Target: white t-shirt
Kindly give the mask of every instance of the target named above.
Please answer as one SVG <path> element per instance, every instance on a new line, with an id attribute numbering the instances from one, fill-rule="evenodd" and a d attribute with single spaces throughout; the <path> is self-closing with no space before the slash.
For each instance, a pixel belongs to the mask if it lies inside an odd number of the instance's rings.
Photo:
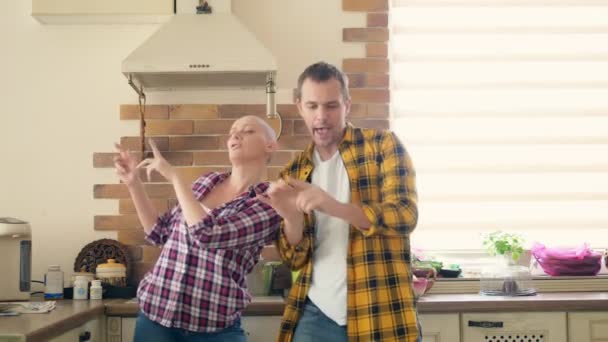
<path id="1" fill-rule="evenodd" d="M 312 280 L 308 295 L 311 301 L 327 316 L 340 325 L 346 325 L 347 311 L 347 259 L 349 236 L 349 224 L 343 220 L 315 210 L 316 225 L 315 248 L 313 255 L 313 265 Z M 338 150 L 329 160 L 323 162 L 315 149 L 313 159 L 315 166 L 312 176 L 312 183 L 325 191 L 339 202 L 350 203 L 350 185 L 347 172 L 340 154 Z"/>

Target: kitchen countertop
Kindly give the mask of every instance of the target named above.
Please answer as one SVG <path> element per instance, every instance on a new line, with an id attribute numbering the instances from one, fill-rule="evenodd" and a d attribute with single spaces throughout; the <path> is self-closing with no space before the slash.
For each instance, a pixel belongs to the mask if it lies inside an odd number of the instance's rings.
<path id="1" fill-rule="evenodd" d="M 563 292 L 561 293 L 540 293 L 534 296 L 505 297 L 501 296 L 484 296 L 477 294 L 428 294 L 420 298 L 417 305 L 418 312 L 422 314 L 435 313 L 478 312 L 528 311 L 608 311 L 608 292 Z M 245 316 L 269 316 L 282 315 L 285 301 L 280 297 L 254 297 L 251 304 L 247 307 L 243 314 Z M 125 303 L 111 303 L 106 306 L 106 314 L 120 316 L 136 316 L 138 309 L 137 302 L 132 301 Z"/>
<path id="2" fill-rule="evenodd" d="M 535 296 L 519 297 L 483 296 L 476 294 L 428 294 L 422 297 L 417 305 L 420 314 L 439 313 L 478 312 L 529 311 L 608 311 L 608 292 L 564 292 L 562 293 L 540 293 Z M 11 336 L 25 336 L 27 341 L 45 341 L 77 327 L 100 315 L 134 317 L 138 311 L 138 303 L 134 300 L 113 299 L 109 300 L 78 301 L 66 300 L 59 300 L 55 310 L 44 314 L 24 314 L 14 317 L 0 317 L 0 337 Z M 283 313 L 284 303 L 282 297 L 254 297 L 252 302 L 244 312 L 244 316 L 279 316 Z"/>
<path id="3" fill-rule="evenodd" d="M 4 337 L 10 337 L 25 336 L 25 341 L 30 342 L 47 341 L 81 325 L 98 316 L 104 315 L 105 309 L 106 302 L 101 300 L 79 300 L 75 301 L 69 300 L 57 300 L 55 309 L 48 313 L 22 314 L 18 316 L 6 316 L 0 317 L 0 340 Z"/>

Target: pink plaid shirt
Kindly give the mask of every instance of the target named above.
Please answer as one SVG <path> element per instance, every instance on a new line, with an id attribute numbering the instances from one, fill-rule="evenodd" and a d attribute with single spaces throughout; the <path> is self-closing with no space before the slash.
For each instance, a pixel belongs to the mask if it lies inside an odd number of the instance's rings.
<path id="1" fill-rule="evenodd" d="M 256 199 L 256 193 L 263 193 L 268 188 L 268 183 L 259 183 L 230 202 L 211 210 L 207 217 L 197 224 L 188 228 L 179 205 L 159 217 L 156 224 L 146 238 L 151 243 L 163 246 L 162 252 L 153 269 L 147 273 L 138 288 L 138 297 L 141 311 L 150 319 L 166 327 L 178 328 L 196 332 L 216 332 L 232 325 L 240 318 L 241 312 L 249 303 L 251 299 L 246 287 L 245 277 L 257 263 L 262 247 L 275 241 L 281 218 L 272 208 Z M 229 174 L 212 172 L 201 177 L 192 186 L 196 198 L 201 199 L 226 178 Z"/>

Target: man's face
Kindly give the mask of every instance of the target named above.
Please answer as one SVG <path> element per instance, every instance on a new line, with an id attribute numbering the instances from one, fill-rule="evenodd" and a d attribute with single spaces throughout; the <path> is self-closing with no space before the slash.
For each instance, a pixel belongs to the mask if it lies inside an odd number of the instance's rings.
<path id="1" fill-rule="evenodd" d="M 326 81 L 320 82 L 316 82 L 310 79 L 306 79 L 303 83 L 301 89 L 301 97 L 296 103 L 300 114 L 304 120 L 314 143 L 318 149 L 334 152 L 336 150 L 342 138 L 346 122 L 346 116 L 350 109 L 350 101 L 343 98 L 339 81 L 333 78 Z"/>

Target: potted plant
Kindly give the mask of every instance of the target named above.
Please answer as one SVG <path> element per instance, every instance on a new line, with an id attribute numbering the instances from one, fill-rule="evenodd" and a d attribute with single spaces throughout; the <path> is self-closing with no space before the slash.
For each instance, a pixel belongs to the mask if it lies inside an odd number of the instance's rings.
<path id="1" fill-rule="evenodd" d="M 500 231 L 495 231 L 485 236 L 483 240 L 483 245 L 490 254 L 496 256 L 502 256 L 502 259 L 497 264 L 493 274 L 497 277 L 492 281 L 501 281 L 495 285 L 490 286 L 492 292 L 497 290 L 499 294 L 506 295 L 518 295 L 520 291 L 517 281 L 513 276 L 517 266 L 514 266 L 524 252 L 523 244 L 524 240 L 520 235 L 508 233 Z M 498 286 L 497 288 L 492 286 Z"/>
<path id="2" fill-rule="evenodd" d="M 513 264 L 518 261 L 524 252 L 523 245 L 524 240 L 519 234 L 512 234 L 500 231 L 496 231 L 484 236 L 483 245 L 491 255 L 503 255 L 508 264 Z"/>

